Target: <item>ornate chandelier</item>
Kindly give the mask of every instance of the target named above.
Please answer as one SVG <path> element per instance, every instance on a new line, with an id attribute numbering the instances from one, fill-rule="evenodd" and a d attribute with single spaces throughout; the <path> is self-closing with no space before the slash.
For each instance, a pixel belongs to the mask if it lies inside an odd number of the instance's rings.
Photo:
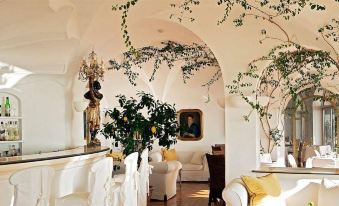
<path id="1" fill-rule="evenodd" d="M 79 80 L 84 81 L 86 81 L 90 79 L 93 80 L 103 80 L 105 67 L 103 62 L 102 59 L 100 63 L 98 63 L 96 54 L 93 50 L 89 55 L 88 59 L 88 63 L 84 58 L 80 67 L 79 76 Z"/>

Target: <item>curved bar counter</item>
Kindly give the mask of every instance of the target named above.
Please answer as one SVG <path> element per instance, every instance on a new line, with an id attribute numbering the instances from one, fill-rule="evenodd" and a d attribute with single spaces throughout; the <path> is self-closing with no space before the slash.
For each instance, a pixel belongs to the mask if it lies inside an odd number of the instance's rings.
<path id="1" fill-rule="evenodd" d="M 62 151 L 20 156 L 0 158 L 0 206 L 10 206 L 12 201 L 14 188 L 9 182 L 9 179 L 12 174 L 23 169 L 38 166 L 48 166 L 55 169 L 54 181 L 52 195 L 57 198 L 78 192 L 88 192 L 88 176 L 90 168 L 93 162 L 105 156 L 110 149 L 106 147 L 85 147 L 87 146 Z"/>

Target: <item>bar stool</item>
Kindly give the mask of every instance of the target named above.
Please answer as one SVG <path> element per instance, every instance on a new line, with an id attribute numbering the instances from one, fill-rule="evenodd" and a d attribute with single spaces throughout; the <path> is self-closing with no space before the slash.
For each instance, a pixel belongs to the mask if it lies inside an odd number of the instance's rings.
<path id="1" fill-rule="evenodd" d="M 89 193 L 73 194 L 61 198 L 57 198 L 55 202 L 57 206 L 111 206 L 111 187 L 112 177 L 113 163 L 112 158 L 106 157 L 99 160 L 94 163 L 91 167 L 89 175 Z"/>
<path id="2" fill-rule="evenodd" d="M 39 167 L 34 167 L 22 170 L 12 174 L 9 180 L 10 184 L 14 186 L 14 206 L 49 206 L 50 199 L 51 189 L 54 173 L 54 169 L 46 166 Z"/>

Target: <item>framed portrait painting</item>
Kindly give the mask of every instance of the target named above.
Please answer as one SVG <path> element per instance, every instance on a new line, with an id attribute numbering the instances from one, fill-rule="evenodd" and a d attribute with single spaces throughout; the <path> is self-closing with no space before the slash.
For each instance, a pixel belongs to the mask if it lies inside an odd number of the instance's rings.
<path id="1" fill-rule="evenodd" d="M 202 139 L 203 137 L 203 114 L 201 110 L 197 109 L 183 109 L 178 111 L 178 120 L 180 128 L 178 139 L 185 141 L 197 141 Z"/>

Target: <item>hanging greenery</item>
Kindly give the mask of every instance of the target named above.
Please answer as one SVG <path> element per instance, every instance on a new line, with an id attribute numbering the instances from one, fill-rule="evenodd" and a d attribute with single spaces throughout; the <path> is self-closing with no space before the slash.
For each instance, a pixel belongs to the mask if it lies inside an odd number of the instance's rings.
<path id="1" fill-rule="evenodd" d="M 318 12 L 326 11 L 326 4 L 322 2 L 310 0 L 292 1 L 286 1 L 282 0 L 278 1 L 268 0 L 255 1 L 237 0 L 216 0 L 217 5 L 224 7 L 224 12 L 217 24 L 220 25 L 227 21 L 234 7 L 242 8 L 239 16 L 232 21 L 236 27 L 243 26 L 248 18 L 252 18 L 259 21 L 263 21 L 281 31 L 283 38 L 271 35 L 267 28 L 259 28 L 263 37 L 258 40 L 262 45 L 267 39 L 274 40 L 280 43 L 271 49 L 268 54 L 251 62 L 250 63 L 246 72 L 239 73 L 232 83 L 227 86 L 231 94 L 238 94 L 251 106 L 252 110 L 249 114 L 244 116 L 245 120 L 249 120 L 249 116 L 254 110 L 258 113 L 261 124 L 269 143 L 267 148 L 263 148 L 264 152 L 271 152 L 276 145 L 281 141 L 283 129 L 278 127 L 276 120 L 272 121 L 272 109 L 278 105 L 279 113 L 278 119 L 282 120 L 284 109 L 288 100 L 293 99 L 296 105 L 301 104 L 298 93 L 302 90 L 309 88 L 319 92 L 322 91 L 326 95 L 314 97 L 325 100 L 331 100 L 338 105 L 338 95 L 332 93 L 321 85 L 322 80 L 338 76 L 339 65 L 339 57 L 337 47 L 339 35 L 339 19 L 333 19 L 327 24 L 318 29 L 319 36 L 315 37 L 317 40 L 322 41 L 329 46 L 330 50 L 319 50 L 311 49 L 301 45 L 293 40 L 290 35 L 281 24 L 281 20 L 287 21 L 301 13 L 304 9 L 308 9 Z M 194 22 L 193 12 L 193 8 L 201 5 L 201 0 L 183 0 L 179 3 L 170 4 L 170 6 L 177 9 L 178 13 L 171 14 L 169 18 L 176 19 L 180 22 L 187 20 Z M 261 105 L 260 100 L 260 96 L 265 96 L 269 98 L 267 105 Z M 253 97 L 252 99 L 247 92 L 249 88 Z M 339 2 L 339 0 L 331 0 L 334 2 Z M 268 66 L 262 67 L 263 64 Z M 213 83 L 213 79 L 209 82 Z"/>
<path id="2" fill-rule="evenodd" d="M 273 148 L 281 142 L 283 135 L 283 128 L 279 128 L 279 124 L 283 126 L 283 114 L 288 100 L 292 99 L 295 104 L 294 107 L 302 104 L 302 100 L 297 93 L 304 89 L 312 89 L 325 95 L 313 97 L 324 101 L 331 101 L 332 105 L 338 102 L 338 95 L 331 92 L 322 87 L 321 81 L 329 78 L 333 78 L 338 75 L 339 65 L 339 55 L 334 46 L 338 41 L 339 33 L 339 20 L 333 19 L 329 24 L 325 25 L 318 30 L 321 38 L 316 39 L 322 39 L 331 49 L 330 51 L 316 50 L 304 47 L 293 41 L 288 33 L 279 22 L 281 19 L 287 20 L 301 13 L 308 6 L 311 10 L 320 11 L 326 10 L 326 6 L 309 0 L 297 1 L 271 1 L 267 0 L 261 1 L 231 0 L 218 0 L 217 3 L 225 6 L 223 17 L 217 23 L 218 25 L 224 23 L 228 18 L 233 7 L 237 5 L 241 7 L 243 11 L 237 18 L 233 19 L 233 23 L 238 27 L 243 26 L 246 18 L 253 18 L 260 21 L 265 21 L 282 32 L 284 38 L 270 36 L 269 32 L 265 29 L 261 29 L 262 38 L 258 42 L 262 44 L 266 39 L 276 40 L 280 43 L 272 49 L 268 54 L 258 59 L 254 60 L 249 64 L 247 72 L 239 73 L 236 79 L 231 84 L 227 86 L 231 94 L 237 94 L 252 107 L 252 111 L 243 117 L 248 121 L 253 111 L 257 112 L 264 132 L 268 140 L 267 148 L 262 148 L 262 152 L 272 152 Z M 183 10 L 183 3 L 173 6 L 179 8 L 183 12 L 190 15 L 193 7 L 199 5 L 199 3 L 188 2 Z M 278 122 L 272 119 L 272 109 L 278 107 Z M 261 105 L 260 97 L 265 96 L 269 98 L 267 105 Z M 262 64 L 269 65 L 262 68 Z M 248 90 L 253 94 L 248 95 Z"/>
<path id="3" fill-rule="evenodd" d="M 154 81 L 156 73 L 163 64 L 167 65 L 170 70 L 175 66 L 180 66 L 184 83 L 185 83 L 199 70 L 209 67 L 215 67 L 218 69 L 208 82 L 202 85 L 203 86 L 209 88 L 213 83 L 221 78 L 222 74 L 218 63 L 212 51 L 204 44 L 198 44 L 194 43 L 189 45 L 171 41 L 161 42 L 162 47 L 149 46 L 138 49 L 134 52 L 128 51 L 123 54 L 123 61 L 120 63 L 113 59 L 109 61 L 110 66 L 108 69 L 118 70 L 116 71 L 122 70 L 127 77 L 130 83 L 135 86 L 136 84 L 136 80 L 139 75 L 137 71 L 132 70 L 132 67 L 135 66 L 140 69 L 141 69 L 150 61 L 154 62 L 153 67 L 153 71 L 148 81 Z"/>
<path id="4" fill-rule="evenodd" d="M 283 125 L 283 114 L 287 104 L 291 99 L 295 104 L 296 109 L 302 102 L 298 94 L 303 90 L 308 89 L 313 89 L 319 92 L 324 89 L 321 84 L 323 80 L 332 79 L 339 75 L 339 63 L 331 56 L 330 52 L 319 50 L 314 50 L 303 47 L 297 44 L 289 44 L 283 44 L 275 47 L 266 55 L 258 59 L 252 61 L 248 66 L 248 71 L 239 73 L 236 79 L 231 82 L 233 83 L 226 86 L 231 94 L 238 94 L 250 105 L 252 109 L 249 114 L 244 116 L 245 120 L 249 121 L 249 118 L 254 110 L 258 113 L 260 122 L 265 134 L 269 141 L 267 148 L 263 148 L 265 152 L 272 152 L 274 146 L 278 145 L 281 140 L 283 132 L 279 125 Z M 279 117 L 275 117 L 280 121 L 271 121 L 273 108 L 278 108 Z M 261 104 L 260 97 L 268 97 L 268 103 L 264 105 Z M 327 91 L 326 101 L 327 99 L 338 96 Z M 262 70 L 260 66 L 264 63 L 268 64 Z M 321 95 L 319 98 L 326 97 Z"/>
<path id="5" fill-rule="evenodd" d="M 171 145 L 176 143 L 176 136 L 179 129 L 176 114 L 177 116 L 175 106 L 155 100 L 152 95 L 140 91 L 137 95 L 140 99 L 128 98 L 124 95 L 115 96 L 118 98 L 119 106 L 111 110 L 106 111 L 105 116 L 109 118 L 109 122 L 104 124 L 101 132 L 105 137 L 114 139 L 115 146 L 122 146 L 124 155 L 128 155 L 134 152 L 139 152 L 139 155 L 146 148 L 151 149 L 155 140 L 159 140 L 159 145 L 163 147 L 169 148 Z"/>

